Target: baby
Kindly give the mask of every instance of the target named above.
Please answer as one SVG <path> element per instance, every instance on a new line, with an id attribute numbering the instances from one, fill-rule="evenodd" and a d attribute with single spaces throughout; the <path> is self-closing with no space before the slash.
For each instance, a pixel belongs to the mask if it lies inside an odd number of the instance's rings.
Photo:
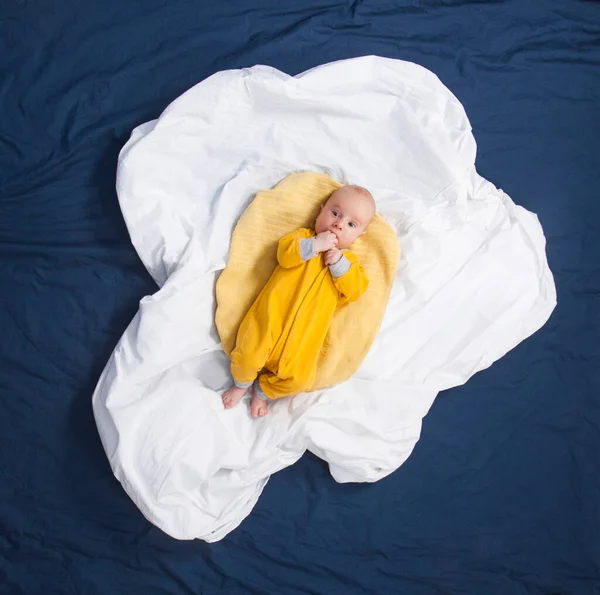
<path id="1" fill-rule="evenodd" d="M 265 416 L 268 411 L 268 400 L 294 395 L 309 390 L 315 379 L 317 362 L 335 311 L 344 304 L 358 299 L 367 289 L 368 280 L 355 255 L 346 249 L 362 235 L 375 214 L 375 202 L 370 193 L 362 187 L 348 185 L 336 190 L 322 207 L 315 223 L 315 231 L 300 228 L 279 240 L 277 253 L 278 265 L 243 320 L 238 331 L 236 345 L 231 355 L 231 369 L 234 385 L 221 396 L 226 409 L 236 406 L 253 384 L 251 412 L 253 417 Z"/>

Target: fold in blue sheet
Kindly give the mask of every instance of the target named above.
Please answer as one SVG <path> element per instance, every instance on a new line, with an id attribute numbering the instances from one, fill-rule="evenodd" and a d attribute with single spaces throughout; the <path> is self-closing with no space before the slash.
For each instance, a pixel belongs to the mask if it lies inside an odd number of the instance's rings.
<path id="1" fill-rule="evenodd" d="M 600 200 L 600 159 L 600 4 L 591 1 L 381 2 L 255 1 L 214 2 L 105 0 L 9 1 L 0 5 L 0 593 L 15 594 L 298 594 L 590 594 L 600 592 L 600 350 Z M 478 144 L 478 171 L 540 217 L 548 239 L 548 259 L 556 277 L 559 305 L 547 326 L 465 386 L 441 395 L 424 421 L 422 437 L 409 461 L 390 477 L 374 485 L 337 485 L 321 461 L 309 456 L 272 478 L 252 515 L 222 543 L 175 542 L 144 520 L 112 475 L 94 426 L 90 398 L 99 374 L 143 296 L 156 290 L 131 246 L 114 191 L 116 155 L 134 126 L 153 118 L 179 94 L 215 71 L 263 63 L 294 74 L 321 63 L 368 53 L 414 61 L 434 71 L 466 107 Z"/>

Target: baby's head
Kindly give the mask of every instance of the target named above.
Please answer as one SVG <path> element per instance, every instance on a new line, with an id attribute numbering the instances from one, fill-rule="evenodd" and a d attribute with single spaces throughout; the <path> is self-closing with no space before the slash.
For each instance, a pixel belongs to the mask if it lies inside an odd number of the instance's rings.
<path id="1" fill-rule="evenodd" d="M 369 191 L 359 186 L 348 185 L 342 187 L 334 192 L 322 207 L 315 224 L 315 230 L 317 234 L 327 231 L 334 233 L 338 240 L 337 248 L 341 249 L 348 247 L 364 234 L 375 213 L 375 202 Z"/>

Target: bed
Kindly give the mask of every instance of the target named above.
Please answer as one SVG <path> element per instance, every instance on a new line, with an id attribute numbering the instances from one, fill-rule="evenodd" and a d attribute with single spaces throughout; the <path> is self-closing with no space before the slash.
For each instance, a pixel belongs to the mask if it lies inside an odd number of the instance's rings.
<path id="1" fill-rule="evenodd" d="M 600 10 L 596 2 L 313 2 L 193 2 L 14 2 L 0 7 L 0 251 L 0 593 L 332 594 L 337 593 L 593 594 L 600 592 L 600 407 L 599 303 L 600 211 L 597 195 L 600 173 L 597 142 L 600 131 Z M 174 540 L 145 519 L 113 476 L 96 428 L 90 398 L 108 358 L 144 298 L 158 290 L 133 247 L 114 191 L 118 155 L 134 127 L 158 117 L 170 102 L 217 71 L 263 64 L 294 75 L 325 62 L 373 54 L 415 62 L 434 72 L 466 108 L 477 143 L 477 170 L 539 218 L 547 238 L 547 257 L 556 282 L 559 304 L 546 326 L 466 384 L 439 395 L 424 420 L 420 439 L 409 459 L 393 474 L 373 484 L 335 483 L 324 462 L 310 453 L 272 477 L 247 520 L 218 543 Z"/>

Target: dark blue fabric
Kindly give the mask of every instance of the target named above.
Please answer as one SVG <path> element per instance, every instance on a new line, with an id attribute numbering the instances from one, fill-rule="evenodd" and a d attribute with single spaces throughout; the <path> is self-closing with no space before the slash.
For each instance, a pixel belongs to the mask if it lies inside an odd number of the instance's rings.
<path id="1" fill-rule="evenodd" d="M 327 594 L 600 594 L 600 65 L 600 3 L 588 0 L 424 1 L 373 0 L 338 2 L 318 0 L 193 1 L 189 0 L 3 0 L 0 8 L 0 590 L 4 594 Z M 374 485 L 337 485 L 322 462 L 310 455 L 272 478 L 251 517 L 219 544 L 174 541 L 146 522 L 113 477 L 96 432 L 89 400 L 101 370 L 143 296 L 156 290 L 130 244 L 114 190 L 116 156 L 134 126 L 156 117 L 168 103 L 197 82 L 219 70 L 267 63 L 292 74 L 327 61 L 372 53 L 417 62 L 434 71 L 464 104 L 478 141 L 478 171 L 539 216 L 548 237 L 548 259 L 557 279 L 559 306 L 545 328 L 465 386 L 441 395 L 424 421 L 422 437 L 409 461 L 390 477 Z"/>

